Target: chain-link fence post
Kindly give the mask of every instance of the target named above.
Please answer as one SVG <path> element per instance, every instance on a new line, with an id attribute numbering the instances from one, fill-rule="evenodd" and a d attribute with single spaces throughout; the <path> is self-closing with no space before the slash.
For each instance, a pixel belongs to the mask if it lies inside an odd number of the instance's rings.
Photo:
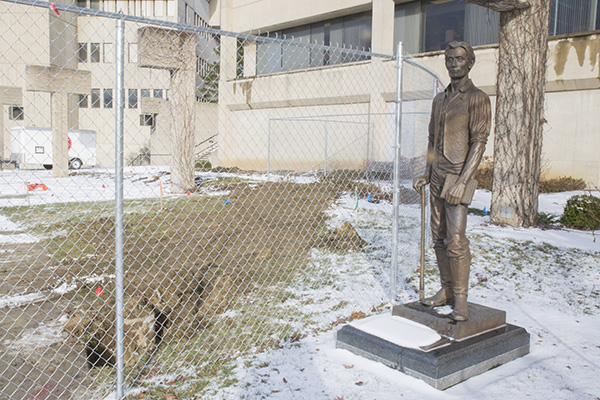
<path id="1" fill-rule="evenodd" d="M 327 176 L 327 167 L 328 147 L 328 120 L 326 117 L 324 125 L 324 176 Z"/>
<path id="2" fill-rule="evenodd" d="M 397 73 L 396 80 L 395 119 L 395 145 L 394 162 L 393 185 L 393 210 L 392 233 L 392 253 L 390 285 L 390 299 L 393 304 L 396 296 L 397 284 L 398 260 L 398 224 L 400 193 L 400 168 L 401 146 L 402 103 L 402 68 L 403 64 L 402 49 L 402 41 L 397 44 L 396 65 Z"/>
<path id="3" fill-rule="evenodd" d="M 124 327 L 123 304 L 124 300 L 123 285 L 123 267 L 124 261 L 123 250 L 123 154 L 124 100 L 124 19 L 116 19 L 116 102 L 115 125 L 115 279 L 116 283 L 115 296 L 116 340 L 116 398 L 120 400 L 123 396 L 124 376 Z"/>

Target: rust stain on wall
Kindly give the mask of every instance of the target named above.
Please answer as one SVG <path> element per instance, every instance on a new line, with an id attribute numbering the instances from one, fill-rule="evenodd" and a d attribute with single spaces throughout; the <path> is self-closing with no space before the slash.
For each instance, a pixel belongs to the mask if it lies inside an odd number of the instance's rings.
<path id="1" fill-rule="evenodd" d="M 563 74 L 568 56 L 569 51 L 571 46 L 570 45 L 569 40 L 565 39 L 560 41 L 555 45 L 554 54 L 554 69 L 558 77 Z"/>
<path id="2" fill-rule="evenodd" d="M 570 40 L 566 39 L 560 41 L 555 45 L 554 54 L 554 68 L 557 75 L 558 76 L 564 73 L 565 67 L 570 49 L 572 48 L 575 50 L 580 67 L 584 67 L 586 51 L 588 51 L 589 63 L 592 70 L 597 66 L 600 60 L 600 38 L 596 36 L 587 36 L 585 37 L 577 37 Z M 600 67 L 599 69 L 599 78 L 600 76 Z"/>
<path id="3" fill-rule="evenodd" d="M 239 86 L 246 98 L 246 100 L 245 98 L 246 104 L 250 105 L 251 101 L 253 80 L 250 80 L 242 82 L 238 82 L 233 85 L 233 91 L 235 95 L 237 92 L 237 87 Z"/>

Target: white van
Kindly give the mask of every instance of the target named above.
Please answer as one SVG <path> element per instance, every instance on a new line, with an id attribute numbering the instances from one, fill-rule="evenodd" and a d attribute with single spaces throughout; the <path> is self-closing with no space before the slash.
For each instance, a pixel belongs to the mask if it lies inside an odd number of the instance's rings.
<path id="1" fill-rule="evenodd" d="M 47 169 L 51 169 L 53 161 L 52 132 L 51 128 L 23 127 L 15 127 L 11 129 L 11 140 L 10 144 L 11 160 L 15 160 L 21 168 L 38 168 L 42 166 Z M 69 147 L 69 168 L 74 169 L 79 169 L 83 166 L 96 166 L 96 131 L 88 130 L 71 129 L 68 133 Z"/>

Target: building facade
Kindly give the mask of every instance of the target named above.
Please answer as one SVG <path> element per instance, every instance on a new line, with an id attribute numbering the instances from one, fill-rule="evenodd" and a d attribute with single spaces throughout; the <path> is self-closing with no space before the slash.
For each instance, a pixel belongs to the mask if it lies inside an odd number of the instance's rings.
<path id="1" fill-rule="evenodd" d="M 247 104 L 242 97 L 233 94 L 235 82 L 251 81 L 254 92 L 260 92 L 261 87 L 267 88 L 285 72 L 295 71 L 287 78 L 299 81 L 319 79 L 325 69 L 345 65 L 349 68 L 365 68 L 361 60 L 345 58 L 343 47 L 368 48 L 376 53 L 394 54 L 397 41 L 402 41 L 406 52 L 446 80 L 447 74 L 444 67 L 443 50 L 451 40 L 464 40 L 475 46 L 477 63 L 471 75 L 475 83 L 490 95 L 494 105 L 496 89 L 497 44 L 499 31 L 499 13 L 459 0 L 438 1 L 420 0 L 332 0 L 328 1 L 308 0 L 303 1 L 275 0 L 212 0 L 210 24 L 228 30 L 259 34 L 269 32 L 292 36 L 301 40 L 329 45 L 340 44 L 340 50 L 326 56 L 312 52 L 299 53 L 288 51 L 284 46 L 257 43 L 251 53 L 253 59 L 245 64 L 244 77 L 227 79 L 226 71 L 223 78 L 221 102 L 230 112 L 255 113 L 262 107 L 265 113 L 284 112 L 280 108 L 253 103 Z M 550 0 L 548 72 L 543 152 L 544 173 L 549 177 L 566 176 L 581 178 L 592 185 L 600 186 L 600 159 L 596 150 L 600 145 L 600 117 L 594 110 L 600 102 L 600 49 L 600 8 L 598 0 Z M 230 163 L 257 165 L 261 164 L 238 156 L 226 156 Z M 272 103 L 289 104 L 289 94 L 276 92 Z M 365 96 L 362 108 L 357 104 L 362 111 L 374 109 Z M 493 155 L 493 137 L 487 147 L 487 155 Z M 391 110 L 391 99 L 388 92 L 385 109 Z M 236 128 L 220 127 L 225 135 Z M 376 157 L 390 157 L 382 150 Z M 221 70 L 234 67 L 224 62 Z M 393 63 L 384 63 L 389 70 Z M 324 102 L 315 99 L 315 104 Z"/>
<path id="2" fill-rule="evenodd" d="M 300 116 L 355 114 L 357 118 L 330 130 L 357 138 L 368 130 L 370 151 L 362 158 L 389 162 L 393 157 L 392 145 L 395 80 L 395 65 L 391 59 L 348 50 L 359 48 L 383 55 L 393 55 L 400 40 L 406 52 L 447 82 L 442 51 L 450 40 L 465 40 L 475 46 L 477 63 L 471 77 L 495 102 L 498 28 L 499 14 L 461 0 L 252 0 L 78 0 L 73 5 L 112 13 L 121 10 L 126 14 L 250 34 L 294 38 L 295 43 L 315 43 L 323 45 L 303 50 L 277 42 L 240 40 L 221 36 L 219 55 L 214 50 L 217 39 L 205 37 L 207 52 L 198 51 L 197 74 L 205 77 L 207 66 L 219 62 L 218 102 L 216 93 L 209 98 L 198 93 L 196 106 L 196 144 L 218 133 L 220 150 L 213 155 L 213 163 L 249 169 L 271 169 L 266 136 L 277 129 L 310 136 L 297 121 Z M 50 9 L 0 2 L 0 27 L 6 47 L 0 52 L 1 144 L 3 158 L 9 158 L 10 129 L 15 126 L 51 127 L 52 92 L 31 90 L 26 79 L 28 65 L 43 65 L 90 73 L 91 81 L 68 96 L 68 126 L 72 129 L 95 130 L 97 134 L 97 161 L 100 166 L 114 166 L 114 90 L 115 20 L 65 12 L 59 17 Z M 600 0 L 550 0 L 549 43 L 545 129 L 543 149 L 544 171 L 548 176 L 574 176 L 600 187 L 600 159 L 596 150 L 600 145 L 600 115 L 594 110 L 600 102 Z M 138 30 L 143 24 L 127 22 L 125 36 L 125 156 L 127 163 L 169 164 L 170 152 L 168 104 L 170 72 L 166 69 L 139 68 Z M 416 118 L 402 148 L 408 157 L 424 154 L 426 124 Z M 416 93 L 428 84 L 411 75 L 405 79 L 405 91 Z M 412 113 L 426 113 L 418 95 L 404 105 Z M 357 160 L 340 163 L 340 167 L 355 168 Z M 311 82 L 312 92 L 293 91 Z M 278 159 L 292 158 L 294 154 L 281 150 Z M 493 155 L 493 139 L 489 140 L 487 155 Z M 305 160 L 306 170 L 313 167 L 314 160 Z"/>
<path id="3" fill-rule="evenodd" d="M 90 87 L 80 88 L 68 95 L 68 128 L 91 130 L 96 132 L 98 166 L 114 166 L 115 72 L 115 20 L 91 15 L 78 15 L 67 12 L 57 13 L 50 9 L 0 2 L 0 25 L 3 41 L 9 45 L 0 52 L 0 92 L 3 98 L 0 143 L 3 158 L 10 158 L 10 129 L 16 126 L 26 126 L 48 128 L 52 127 L 52 93 L 45 91 L 32 91 L 26 73 L 28 66 L 56 67 L 60 70 L 86 72 L 91 76 Z M 125 80 L 124 145 L 126 162 L 133 164 L 148 163 L 152 153 L 156 154 L 156 163 L 169 165 L 168 125 L 165 104 L 168 100 L 169 71 L 150 68 L 140 68 L 138 61 L 138 31 L 144 24 L 127 22 L 125 26 Z M 68 4 L 93 10 L 112 12 L 122 11 L 129 15 L 206 27 L 209 16 L 209 0 L 79 0 Z M 198 64 L 210 62 L 199 57 Z"/>

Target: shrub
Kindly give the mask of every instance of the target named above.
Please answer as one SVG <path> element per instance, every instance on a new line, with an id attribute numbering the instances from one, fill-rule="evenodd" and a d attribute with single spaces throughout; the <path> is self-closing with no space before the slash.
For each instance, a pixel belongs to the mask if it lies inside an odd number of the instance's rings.
<path id="1" fill-rule="evenodd" d="M 489 157 L 484 157 L 477 170 L 474 177 L 478 182 L 478 189 L 486 189 L 490 191 L 492 190 L 493 170 L 493 163 Z"/>
<path id="2" fill-rule="evenodd" d="M 558 228 L 557 224 L 559 223 L 559 218 L 556 216 L 552 214 L 542 212 L 538 212 L 538 226 L 544 228 Z"/>
<path id="3" fill-rule="evenodd" d="M 543 178 L 540 179 L 539 190 L 540 193 L 552 193 L 568 191 L 582 190 L 586 189 L 586 184 L 584 180 L 580 178 L 575 178 L 567 176 L 549 179 Z M 478 188 L 483 189 L 492 190 L 493 172 L 493 162 L 490 158 L 485 156 L 480 164 L 478 169 L 473 177 L 478 180 Z"/>
<path id="4" fill-rule="evenodd" d="M 540 193 L 552 193 L 568 191 L 583 190 L 586 188 L 586 184 L 584 180 L 580 178 L 576 178 L 564 176 L 565 177 L 561 177 L 549 179 L 541 179 L 539 189 Z"/>
<path id="5" fill-rule="evenodd" d="M 563 215 L 560 221 L 566 227 L 585 230 L 595 230 L 600 229 L 600 198 L 590 195 L 575 195 L 568 200 L 565 206 Z"/>
<path id="6" fill-rule="evenodd" d="M 206 160 L 197 160 L 195 164 L 195 168 L 198 169 L 208 169 L 212 168 L 210 161 Z"/>

